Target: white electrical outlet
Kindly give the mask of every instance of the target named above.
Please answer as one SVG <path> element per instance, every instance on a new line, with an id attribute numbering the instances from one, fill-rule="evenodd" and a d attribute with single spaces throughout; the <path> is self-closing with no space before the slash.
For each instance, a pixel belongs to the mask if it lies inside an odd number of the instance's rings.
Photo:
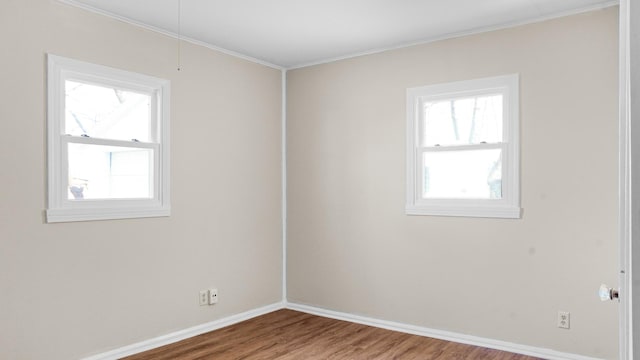
<path id="1" fill-rule="evenodd" d="M 565 311 L 558 311 L 557 322 L 557 327 L 560 328 L 569 329 L 570 327 L 570 313 Z"/>
<path id="2" fill-rule="evenodd" d="M 208 305 L 209 295 L 208 291 L 206 290 L 201 290 L 199 293 L 199 305 L 201 306 Z"/>
<path id="3" fill-rule="evenodd" d="M 213 288 L 208 290 L 208 304 L 210 305 L 214 304 L 218 302 L 218 290 Z"/>

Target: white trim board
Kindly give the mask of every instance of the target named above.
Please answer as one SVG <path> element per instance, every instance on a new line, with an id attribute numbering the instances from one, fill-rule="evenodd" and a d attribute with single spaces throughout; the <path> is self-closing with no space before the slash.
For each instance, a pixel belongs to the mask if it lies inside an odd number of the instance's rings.
<path id="1" fill-rule="evenodd" d="M 247 311 L 239 314 L 233 315 L 189 328 L 136 343 L 112 350 L 104 353 L 98 354 L 83 358 L 83 360 L 115 360 L 170 344 L 212 331 L 216 330 L 256 317 L 284 308 L 284 304 L 280 302 Z"/>
<path id="2" fill-rule="evenodd" d="M 419 326 L 383 320 L 340 312 L 320 308 L 296 303 L 286 303 L 286 308 L 289 309 L 319 316 L 361 324 L 394 331 L 438 339 L 459 343 L 504 351 L 536 357 L 552 360 L 602 360 L 595 358 L 574 354 L 561 352 L 549 349 L 523 345 L 497 340 L 462 334 Z"/>
<path id="3" fill-rule="evenodd" d="M 287 297 L 287 140 L 286 142 L 287 131 L 287 70 L 283 69 L 281 72 L 281 135 L 281 187 L 282 197 L 281 212 L 282 260 L 282 299 L 283 303 L 286 303 Z"/>
<path id="4" fill-rule="evenodd" d="M 640 103 L 637 98 L 640 73 L 636 70 L 640 63 L 637 51 L 639 47 L 636 41 L 640 27 L 637 20 L 640 13 L 638 3 L 630 0 L 620 0 L 619 32 L 620 36 L 619 43 L 619 116 L 619 207 L 620 211 L 619 220 L 620 273 L 619 278 L 620 296 L 619 323 L 620 359 L 627 360 L 635 359 L 639 351 L 639 342 L 636 336 L 637 328 L 634 324 L 637 320 L 637 291 L 635 282 L 638 253 L 637 245 L 638 233 L 638 223 L 635 213 L 640 195 L 638 190 L 637 159 L 640 148 L 638 144 L 638 130 L 636 125 Z"/>

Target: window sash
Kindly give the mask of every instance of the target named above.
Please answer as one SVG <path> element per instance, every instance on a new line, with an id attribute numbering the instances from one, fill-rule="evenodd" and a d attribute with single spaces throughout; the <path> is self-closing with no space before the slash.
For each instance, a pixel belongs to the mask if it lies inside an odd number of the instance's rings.
<path id="1" fill-rule="evenodd" d="M 66 136 L 60 136 L 60 168 L 62 177 L 58 185 L 58 190 L 60 195 L 59 204 L 64 208 L 90 208 L 92 207 L 105 208 L 116 206 L 151 206 L 159 204 L 161 191 L 160 186 L 160 154 L 161 148 L 160 144 L 106 139 Z M 69 163 L 68 144 L 77 144 L 96 145 L 144 149 L 151 149 L 153 153 L 153 157 L 151 165 L 153 170 L 151 173 L 150 185 L 152 189 L 152 196 L 149 198 L 118 198 L 70 200 L 66 195 L 68 191 L 69 181 L 63 179 L 68 178 L 69 170 Z"/>
<path id="2" fill-rule="evenodd" d="M 508 121 L 504 121 L 509 117 L 508 104 L 508 89 L 501 87 L 499 88 L 464 91 L 453 94 L 448 94 L 423 96 L 419 96 L 416 105 L 416 139 L 416 146 L 426 143 L 423 137 L 426 133 L 427 121 L 424 109 L 427 103 L 447 101 L 457 101 L 465 99 L 493 96 L 499 95 L 502 96 L 503 107 L 502 116 L 502 137 L 501 141 L 505 142 L 509 141 L 509 132 Z M 440 146 L 457 146 L 450 144 L 440 144 Z M 463 145 L 481 144 L 479 143 L 468 143 Z"/>
<path id="3" fill-rule="evenodd" d="M 442 204 L 453 202 L 461 204 L 480 204 L 488 200 L 493 204 L 502 204 L 507 205 L 509 201 L 507 197 L 511 193 L 510 182 L 505 180 L 508 175 L 505 161 L 508 161 L 508 144 L 503 143 L 497 144 L 462 145 L 442 147 L 421 147 L 416 149 L 415 156 L 415 166 L 414 170 L 415 180 L 415 187 L 414 192 L 416 205 L 422 205 L 433 204 L 437 203 Z M 424 175 L 422 159 L 423 159 L 423 154 L 427 153 L 448 152 L 465 150 L 469 151 L 476 150 L 489 150 L 491 149 L 500 149 L 502 153 L 501 180 L 501 186 L 502 198 L 498 199 L 453 198 L 443 197 L 426 198 L 422 197 L 424 180 Z"/>
<path id="4" fill-rule="evenodd" d="M 90 85 L 104 87 L 133 92 L 149 96 L 150 100 L 149 142 L 159 142 L 161 139 L 161 131 L 162 129 L 160 124 L 161 104 L 159 91 L 157 89 L 144 86 L 138 86 L 129 82 L 120 81 L 112 79 L 103 78 L 86 74 L 63 72 L 61 74 L 60 85 L 62 90 L 62 94 L 65 94 L 66 81 L 72 81 Z M 60 110 L 59 133 L 62 135 L 69 135 L 65 128 L 66 124 L 66 99 L 61 99 Z"/>

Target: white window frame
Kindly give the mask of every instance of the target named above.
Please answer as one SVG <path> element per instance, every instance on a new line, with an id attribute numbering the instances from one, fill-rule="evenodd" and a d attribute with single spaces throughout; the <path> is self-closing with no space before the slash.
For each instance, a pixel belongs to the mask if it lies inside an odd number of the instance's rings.
<path id="1" fill-rule="evenodd" d="M 466 217 L 521 218 L 519 179 L 519 75 L 513 74 L 501 76 L 410 88 L 407 89 L 407 116 L 406 181 L 406 214 L 412 215 L 461 216 Z M 503 140 L 499 143 L 447 146 L 441 146 L 436 149 L 432 147 L 428 151 L 435 151 L 485 149 L 502 149 L 502 199 L 422 199 L 422 154 L 425 150 L 419 146 L 419 132 L 424 102 L 482 95 L 503 94 Z"/>
<path id="2" fill-rule="evenodd" d="M 170 84 L 168 80 L 48 54 L 47 93 L 47 109 L 48 201 L 46 214 L 48 223 L 79 221 L 135 218 L 170 216 L 170 132 L 169 124 L 170 106 Z M 154 142 L 128 141 L 71 136 L 64 133 L 65 111 L 65 80 L 73 80 L 118 88 L 145 93 L 151 95 L 152 125 L 155 129 Z M 69 143 L 101 145 L 153 149 L 154 155 L 153 164 L 152 197 L 148 199 L 132 199 L 68 200 L 68 163 L 67 148 Z"/>

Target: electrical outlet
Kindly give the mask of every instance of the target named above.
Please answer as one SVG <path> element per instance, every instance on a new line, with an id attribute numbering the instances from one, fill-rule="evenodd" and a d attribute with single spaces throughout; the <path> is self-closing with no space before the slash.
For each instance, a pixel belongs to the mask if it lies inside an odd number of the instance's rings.
<path id="1" fill-rule="evenodd" d="M 201 306 L 208 305 L 209 295 L 208 291 L 206 290 L 201 290 L 199 293 L 199 305 Z"/>
<path id="2" fill-rule="evenodd" d="M 557 322 L 557 326 L 558 328 L 569 329 L 570 327 L 570 313 L 565 311 L 558 311 Z"/>
<path id="3" fill-rule="evenodd" d="M 208 292 L 208 304 L 211 305 L 212 305 L 218 302 L 218 290 L 216 289 L 209 289 Z"/>

